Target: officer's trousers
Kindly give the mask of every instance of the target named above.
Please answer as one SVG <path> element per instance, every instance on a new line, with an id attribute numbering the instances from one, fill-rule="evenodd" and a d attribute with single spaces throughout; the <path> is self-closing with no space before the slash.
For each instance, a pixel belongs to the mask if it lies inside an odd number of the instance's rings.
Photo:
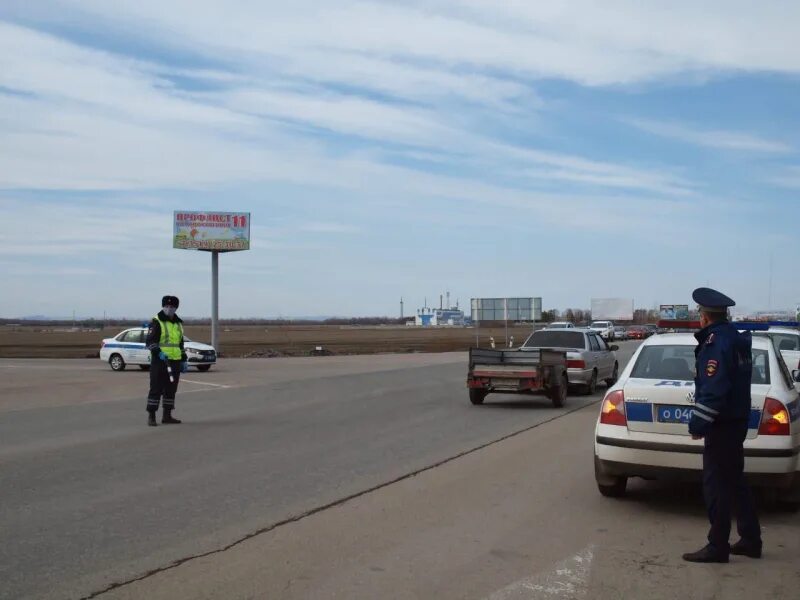
<path id="1" fill-rule="evenodd" d="M 172 370 L 172 374 L 174 381 L 170 382 L 169 375 L 167 369 L 166 362 L 156 358 L 151 361 L 150 376 L 150 385 L 147 403 L 147 411 L 152 412 L 157 411 L 163 395 L 163 405 L 165 410 L 170 410 L 174 408 L 175 404 L 175 396 L 178 386 L 181 370 L 181 361 L 169 361 Z"/>
<path id="2" fill-rule="evenodd" d="M 708 535 L 708 540 L 712 547 L 721 554 L 728 556 L 730 548 L 729 543 L 732 509 L 736 506 L 737 527 L 740 537 L 750 545 L 761 545 L 760 527 L 751 490 L 744 477 L 744 460 L 743 443 L 746 436 L 748 424 L 745 420 L 736 422 L 718 422 L 713 424 L 705 436 L 703 459 L 703 484 L 705 501 L 711 526 Z"/>

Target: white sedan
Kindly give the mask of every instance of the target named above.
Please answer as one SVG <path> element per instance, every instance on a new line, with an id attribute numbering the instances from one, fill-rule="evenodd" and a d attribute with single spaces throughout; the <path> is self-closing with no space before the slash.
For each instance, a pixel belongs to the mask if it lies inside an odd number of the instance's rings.
<path id="1" fill-rule="evenodd" d="M 149 369 L 150 363 L 150 353 L 146 348 L 145 343 L 147 328 L 138 327 L 125 330 L 112 338 L 107 338 L 102 341 L 100 352 L 100 359 L 108 363 L 113 371 L 123 371 L 127 365 L 137 365 L 143 370 Z M 188 365 L 202 371 L 208 371 L 216 361 L 217 356 L 213 346 L 192 341 L 184 336 L 184 349 L 187 355 Z"/>
<path id="2" fill-rule="evenodd" d="M 617 382 L 607 393 L 603 401 L 595 432 L 594 456 L 596 480 L 600 493 L 606 496 L 620 496 L 624 494 L 628 477 L 638 477 L 649 479 L 699 479 L 702 471 L 703 440 L 691 440 L 687 425 L 692 411 L 694 398 L 694 372 L 696 340 L 692 334 L 676 333 L 650 337 L 639 347 Z M 794 502 L 800 499 L 800 461 L 800 399 L 791 375 L 769 337 L 753 337 L 753 371 L 751 389 L 752 402 L 748 433 L 744 444 L 745 472 L 752 484 L 773 489 L 775 494 Z"/>

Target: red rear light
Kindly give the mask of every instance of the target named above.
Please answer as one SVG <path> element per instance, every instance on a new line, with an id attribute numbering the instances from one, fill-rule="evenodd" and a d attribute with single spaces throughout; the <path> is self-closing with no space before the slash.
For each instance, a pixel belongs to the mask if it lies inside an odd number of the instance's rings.
<path id="1" fill-rule="evenodd" d="M 759 435 L 790 435 L 790 419 L 789 414 L 785 406 L 779 401 L 768 396 L 765 401 L 762 417 L 758 432 Z"/>
<path id="2" fill-rule="evenodd" d="M 627 426 L 627 422 L 624 403 L 624 391 L 618 390 L 607 395 L 603 401 L 600 418 L 600 424 Z"/>
<path id="3" fill-rule="evenodd" d="M 585 361 L 581 360 L 567 360 L 567 368 L 570 368 L 585 369 L 586 367 Z"/>

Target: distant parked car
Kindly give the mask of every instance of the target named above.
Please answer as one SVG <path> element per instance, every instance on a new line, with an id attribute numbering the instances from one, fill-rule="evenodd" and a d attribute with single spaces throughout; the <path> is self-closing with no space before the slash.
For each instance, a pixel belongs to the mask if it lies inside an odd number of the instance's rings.
<path id="1" fill-rule="evenodd" d="M 547 329 L 571 329 L 575 328 L 574 324 L 569 322 L 554 322 L 547 325 Z"/>
<path id="2" fill-rule="evenodd" d="M 626 328 L 621 326 L 614 326 L 614 340 L 628 340 L 627 332 Z"/>
<path id="3" fill-rule="evenodd" d="M 138 365 L 143 371 L 150 368 L 150 353 L 145 346 L 147 328 L 138 327 L 122 331 L 116 337 L 103 339 L 100 351 L 100 359 L 108 363 L 113 371 L 123 371 L 127 365 Z M 184 348 L 187 355 L 188 365 L 202 371 L 208 371 L 216 361 L 216 352 L 213 346 L 192 341 L 184 335 Z"/>
<path id="4" fill-rule="evenodd" d="M 608 346 L 605 342 L 595 331 L 588 329 L 570 328 L 572 329 L 545 329 L 535 332 L 528 338 L 520 349 L 522 351 L 546 348 L 566 351 L 567 360 L 567 376 L 569 385 L 579 385 L 585 394 L 592 395 L 599 380 L 604 380 L 610 388 L 618 379 L 619 367 L 615 352 L 617 346 Z"/>

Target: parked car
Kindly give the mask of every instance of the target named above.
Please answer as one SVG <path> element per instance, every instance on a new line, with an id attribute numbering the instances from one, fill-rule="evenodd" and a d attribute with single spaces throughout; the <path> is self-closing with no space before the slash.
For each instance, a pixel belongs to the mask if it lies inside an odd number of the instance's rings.
<path id="1" fill-rule="evenodd" d="M 137 365 L 143 370 L 149 369 L 150 363 L 150 353 L 145 346 L 147 327 L 139 327 L 124 330 L 114 337 L 103 339 L 100 351 L 100 359 L 108 363 L 113 371 L 122 371 L 129 365 Z M 184 349 L 187 355 L 188 365 L 202 371 L 208 371 L 216 361 L 217 355 L 213 346 L 193 341 L 184 336 Z"/>
<path id="2" fill-rule="evenodd" d="M 619 370 L 616 354 L 617 346 L 609 346 L 594 330 L 574 328 L 569 330 L 559 329 L 543 329 L 532 334 L 521 347 L 521 351 L 542 349 L 544 348 L 565 351 L 567 360 L 567 378 L 570 385 L 579 386 L 586 395 L 594 394 L 598 381 L 605 381 L 609 387 L 616 382 Z"/>
<path id="3" fill-rule="evenodd" d="M 574 324 L 570 322 L 554 322 L 547 325 L 547 329 L 571 329 L 576 328 Z"/>
<path id="4" fill-rule="evenodd" d="M 590 324 L 589 328 L 600 335 L 604 340 L 609 341 L 614 341 L 614 326 L 613 322 L 609 321 L 594 321 Z"/>
<path id="5" fill-rule="evenodd" d="M 628 339 L 627 331 L 625 327 L 621 326 L 614 326 L 614 339 L 623 341 Z"/>
<path id="6" fill-rule="evenodd" d="M 605 395 L 595 429 L 594 452 L 595 474 L 599 492 L 605 496 L 620 496 L 624 494 L 628 477 L 640 477 L 650 479 L 701 479 L 703 440 L 692 440 L 687 427 L 694 404 L 694 375 L 696 338 L 690 333 L 669 333 L 649 338 L 639 347 L 617 382 Z M 752 347 L 751 413 L 744 447 L 746 476 L 756 485 L 772 488 L 785 499 L 800 500 L 800 463 L 798 455 L 800 444 L 800 402 L 792 377 L 769 338 L 754 336 Z"/>

